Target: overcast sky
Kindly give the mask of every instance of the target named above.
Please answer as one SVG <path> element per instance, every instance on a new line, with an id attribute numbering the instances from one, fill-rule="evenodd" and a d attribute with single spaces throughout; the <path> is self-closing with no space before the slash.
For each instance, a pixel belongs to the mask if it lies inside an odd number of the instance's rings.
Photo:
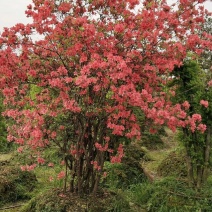
<path id="1" fill-rule="evenodd" d="M 15 25 L 17 23 L 26 23 L 30 22 L 30 18 L 26 18 L 25 11 L 27 7 L 27 5 L 31 3 L 33 1 L 29 0 L 0 0 L 0 29 L 1 33 L 3 29 L 5 27 L 11 27 Z"/>
<path id="2" fill-rule="evenodd" d="M 11 27 L 13 26 L 17 23 L 26 23 L 30 22 L 30 18 L 26 18 L 25 11 L 27 7 L 27 5 L 31 3 L 33 1 L 31 0 L 0 0 L 0 32 L 2 32 L 4 26 L 5 27 Z M 208 0 L 205 6 L 208 10 L 212 12 L 212 0 Z"/>

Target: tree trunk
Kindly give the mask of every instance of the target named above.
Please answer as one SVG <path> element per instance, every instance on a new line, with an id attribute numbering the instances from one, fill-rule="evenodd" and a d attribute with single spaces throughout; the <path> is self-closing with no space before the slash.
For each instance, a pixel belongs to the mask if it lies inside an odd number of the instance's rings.
<path id="1" fill-rule="evenodd" d="M 196 171 L 197 169 L 196 173 L 197 171 L 196 175 L 197 175 L 196 185 L 196 189 L 199 190 L 201 188 L 202 182 L 203 178 L 202 180 L 203 174 L 203 170 L 201 166 L 202 165 L 197 165 Z"/>
<path id="2" fill-rule="evenodd" d="M 211 129 L 212 127 L 210 126 L 208 126 L 206 140 L 205 148 L 204 163 L 203 175 L 202 179 L 203 177 L 203 183 L 207 180 L 208 174 L 209 161 L 210 157 L 211 143 L 211 137 L 212 129 Z"/>
<path id="3" fill-rule="evenodd" d="M 189 187 L 192 187 L 194 182 L 193 167 L 192 161 L 189 155 L 187 154 L 186 160 L 187 164 L 187 169 L 188 177 L 188 181 Z"/>
<path id="4" fill-rule="evenodd" d="M 67 184 L 68 168 L 67 170 L 68 166 L 67 168 L 67 161 L 65 164 L 65 173 L 64 186 L 64 194 L 66 192 Z"/>

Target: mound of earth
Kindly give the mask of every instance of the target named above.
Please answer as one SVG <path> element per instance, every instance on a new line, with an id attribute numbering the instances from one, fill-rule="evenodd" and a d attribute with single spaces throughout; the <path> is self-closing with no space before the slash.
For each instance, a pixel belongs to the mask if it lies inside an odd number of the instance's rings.
<path id="1" fill-rule="evenodd" d="M 184 153 L 182 152 L 178 152 L 174 151 L 170 153 L 169 154 L 165 159 L 164 158 L 158 167 L 157 170 L 158 175 L 161 176 L 165 177 L 170 176 L 182 177 L 186 177 L 187 176 L 186 161 L 186 157 Z"/>
<path id="2" fill-rule="evenodd" d="M 80 197 L 72 193 L 68 192 L 64 193 L 59 189 L 53 189 L 51 190 L 45 191 L 45 192 L 32 199 L 29 203 L 20 210 L 22 212 L 38 212 L 43 211 L 48 212 L 46 211 L 57 212 L 84 212 L 88 211 L 92 212 L 109 211 L 117 211 L 117 206 L 120 205 L 123 209 L 120 211 L 129 211 L 129 207 L 128 202 L 122 198 L 123 197 L 107 192 L 109 193 L 103 192 L 100 193 L 96 196 L 88 196 Z M 116 204 L 113 203 L 115 202 Z"/>
<path id="3" fill-rule="evenodd" d="M 0 205 L 2 205 L 6 203 L 13 202 L 23 199 L 25 199 L 29 198 L 28 193 L 35 187 L 36 181 L 37 183 L 36 177 L 33 173 L 29 172 L 24 172 L 20 170 L 20 167 L 16 167 L 12 165 L 9 164 L 9 162 L 1 162 L 0 165 Z"/>

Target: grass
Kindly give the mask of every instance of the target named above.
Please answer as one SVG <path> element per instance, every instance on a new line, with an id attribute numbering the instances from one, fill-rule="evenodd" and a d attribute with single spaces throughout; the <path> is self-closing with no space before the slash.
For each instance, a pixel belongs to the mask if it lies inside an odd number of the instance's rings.
<path id="1" fill-rule="evenodd" d="M 145 172 L 149 173 L 152 177 L 154 180 L 159 179 L 159 177 L 157 175 L 157 169 L 158 167 L 164 159 L 168 156 L 170 152 L 174 151 L 177 147 L 176 136 L 176 134 L 171 131 L 172 130 L 166 129 L 166 132 L 167 136 L 163 136 L 162 139 L 164 143 L 164 148 L 160 149 L 152 150 L 148 152 L 149 158 L 151 158 L 152 159 L 148 161 L 144 161 L 142 164 L 142 166 L 145 170 Z"/>
<path id="2" fill-rule="evenodd" d="M 4 205 L 5 206 L 1 208 L 0 211 L 5 212 L 18 212 L 21 207 L 27 202 L 24 201 L 19 201 L 13 204 L 9 203 Z"/>
<path id="3" fill-rule="evenodd" d="M 209 182 L 200 190 L 202 191 L 197 191 L 188 186 L 186 182 L 182 180 L 177 179 L 174 177 L 166 177 L 158 181 L 151 183 L 145 183 L 132 185 L 131 188 L 126 191 L 126 194 L 131 202 L 138 207 L 146 209 L 146 211 L 159 212 L 183 212 L 204 211 L 212 211 L 212 195 L 211 182 Z"/>
<path id="4" fill-rule="evenodd" d="M 169 149 L 167 150 L 157 151 L 153 151 L 149 152 L 149 153 L 151 160 L 152 161 L 146 161 L 142 164 L 144 168 L 150 171 L 151 172 L 156 173 L 157 168 L 160 164 L 163 159 L 167 157 L 170 152 L 171 151 L 173 151 Z"/>
<path id="5" fill-rule="evenodd" d="M 12 157 L 12 153 L 7 153 L 9 154 L 0 154 L 0 162 L 9 161 Z"/>

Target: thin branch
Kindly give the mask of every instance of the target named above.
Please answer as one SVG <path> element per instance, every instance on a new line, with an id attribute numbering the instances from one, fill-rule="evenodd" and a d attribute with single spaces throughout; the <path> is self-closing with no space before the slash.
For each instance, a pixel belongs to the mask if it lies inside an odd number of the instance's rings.
<path id="1" fill-rule="evenodd" d="M 17 204 L 19 205 L 7 206 L 9 207 L 0 208 L 0 210 L 5 210 L 9 209 L 23 206 L 25 204 Z"/>

